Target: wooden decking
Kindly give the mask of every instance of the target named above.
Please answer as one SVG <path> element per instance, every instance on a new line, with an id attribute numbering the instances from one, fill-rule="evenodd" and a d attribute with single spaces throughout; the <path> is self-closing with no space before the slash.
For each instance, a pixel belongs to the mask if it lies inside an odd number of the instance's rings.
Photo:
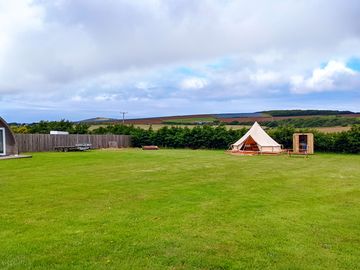
<path id="1" fill-rule="evenodd" d="M 229 150 L 228 153 L 234 155 L 244 155 L 248 156 L 261 155 L 272 155 L 270 156 L 280 155 L 282 152 L 277 153 L 267 152 L 254 151 L 240 150 L 232 151 L 234 150 Z"/>
<path id="2" fill-rule="evenodd" d="M 295 152 L 291 150 L 288 150 L 287 153 L 289 157 L 305 157 L 307 158 L 309 154 L 307 151 L 299 151 Z"/>

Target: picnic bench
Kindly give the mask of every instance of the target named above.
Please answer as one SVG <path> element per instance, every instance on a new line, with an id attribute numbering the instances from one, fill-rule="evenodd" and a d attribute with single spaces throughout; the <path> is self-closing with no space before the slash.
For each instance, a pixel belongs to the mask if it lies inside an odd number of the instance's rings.
<path id="1" fill-rule="evenodd" d="M 79 151 L 86 151 L 91 149 L 92 145 L 90 144 L 76 144 L 73 146 L 58 146 L 54 147 L 55 151 L 62 152 Z"/>

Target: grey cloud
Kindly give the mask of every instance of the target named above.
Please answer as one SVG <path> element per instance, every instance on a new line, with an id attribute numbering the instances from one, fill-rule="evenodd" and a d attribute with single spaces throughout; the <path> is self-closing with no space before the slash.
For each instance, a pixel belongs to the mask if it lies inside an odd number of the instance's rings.
<path id="1" fill-rule="evenodd" d="M 334 59 L 344 59 L 360 55 L 360 24 L 358 18 L 360 11 L 360 2 L 356 0 L 341 1 L 337 0 L 278 1 L 212 0 L 193 1 L 187 0 L 150 0 L 146 1 L 114 0 L 36 0 L 30 5 L 26 0 L 15 0 L 32 10 L 36 8 L 39 12 L 30 12 L 26 22 L 13 34 L 10 28 L 4 33 L 11 41 L 11 46 L 4 49 L 0 46 L 0 94 L 8 96 L 22 94 L 31 96 L 50 92 L 54 95 L 44 95 L 42 102 L 46 103 L 55 96 L 68 100 L 75 96 L 90 99 L 98 97 L 112 97 L 114 101 L 150 99 L 162 100 L 174 98 L 184 100 L 228 100 L 244 97 L 271 96 L 279 90 L 283 92 L 289 90 L 289 79 L 297 73 L 307 77 L 321 63 Z M 207 82 L 199 91 L 182 91 L 179 86 L 186 76 L 171 72 L 178 66 L 194 66 L 202 72 Z M 222 57 L 232 58 L 232 64 L 221 70 L 209 70 L 203 66 Z M 139 89 L 135 84 L 145 81 L 153 86 L 146 89 Z M 269 80 L 269 74 L 281 74 L 276 82 Z"/>

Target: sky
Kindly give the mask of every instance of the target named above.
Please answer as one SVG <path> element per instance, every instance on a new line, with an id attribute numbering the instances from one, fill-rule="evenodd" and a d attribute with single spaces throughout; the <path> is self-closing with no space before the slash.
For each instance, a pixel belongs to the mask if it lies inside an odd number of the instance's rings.
<path id="1" fill-rule="evenodd" d="M 350 0 L 151 0 L 0 0 L 0 115 L 10 122 L 30 122 L 42 120 L 78 120 L 95 117 L 121 118 L 120 111 L 126 111 L 128 118 L 209 113 L 252 112 L 273 109 L 330 109 L 360 111 L 360 0 Z"/>

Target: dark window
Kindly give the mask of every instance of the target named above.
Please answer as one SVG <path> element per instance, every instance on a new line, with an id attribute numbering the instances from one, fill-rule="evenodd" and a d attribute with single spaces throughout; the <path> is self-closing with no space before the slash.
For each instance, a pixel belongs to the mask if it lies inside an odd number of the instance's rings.
<path id="1" fill-rule="evenodd" d="M 4 145 L 5 138 L 4 129 L 0 129 L 0 154 L 5 154 L 4 151 L 5 146 Z"/>

